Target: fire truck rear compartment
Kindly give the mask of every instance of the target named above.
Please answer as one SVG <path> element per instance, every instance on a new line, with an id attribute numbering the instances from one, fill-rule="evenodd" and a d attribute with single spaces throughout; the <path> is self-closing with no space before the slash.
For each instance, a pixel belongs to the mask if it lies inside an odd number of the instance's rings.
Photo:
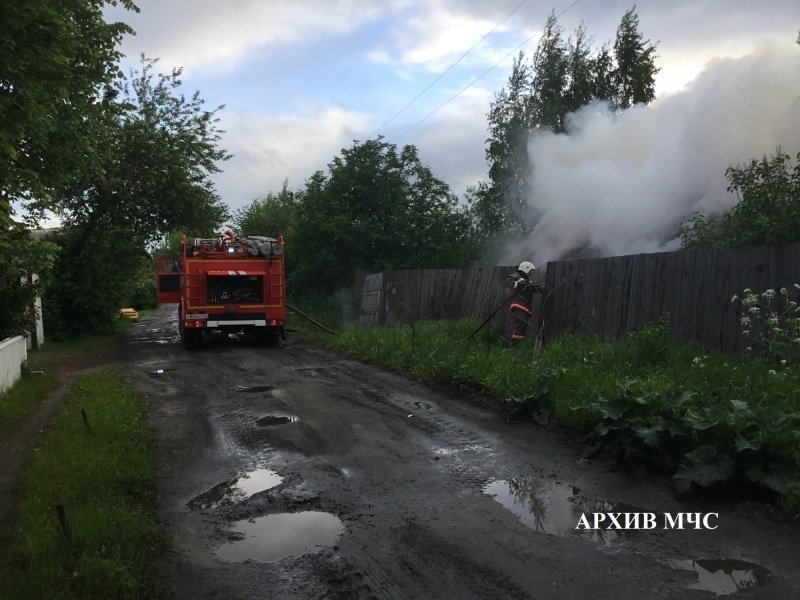
<path id="1" fill-rule="evenodd" d="M 261 303 L 264 299 L 264 277 L 259 275 L 247 275 L 213 276 L 209 275 L 207 281 L 207 303 L 212 304 L 228 304 Z"/>

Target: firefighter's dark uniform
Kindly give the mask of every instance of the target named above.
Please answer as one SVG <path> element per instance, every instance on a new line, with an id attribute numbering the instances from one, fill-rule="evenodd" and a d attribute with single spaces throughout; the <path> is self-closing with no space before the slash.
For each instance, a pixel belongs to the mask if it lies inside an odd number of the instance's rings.
<path id="1" fill-rule="evenodd" d="M 507 280 L 508 284 L 516 292 L 512 298 L 509 305 L 509 310 L 513 324 L 513 330 L 511 338 L 512 343 L 518 343 L 524 341 L 529 319 L 533 315 L 532 306 L 534 293 L 541 293 L 541 286 L 531 281 L 527 274 L 520 270 L 518 270 L 513 273 L 508 275 Z"/>

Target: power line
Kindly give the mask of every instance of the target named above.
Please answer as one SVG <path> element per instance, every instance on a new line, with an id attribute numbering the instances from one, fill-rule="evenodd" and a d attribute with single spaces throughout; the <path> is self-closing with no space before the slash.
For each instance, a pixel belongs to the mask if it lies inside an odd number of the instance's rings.
<path id="1" fill-rule="evenodd" d="M 543 29 L 533 34 L 522 43 L 489 68 L 454 95 L 420 120 L 397 136 L 393 138 L 392 142 L 396 141 L 417 127 L 439 111 L 445 106 L 457 98 L 465 91 L 479 81 L 491 71 L 531 41 L 535 37 L 543 32 Z M 578 4 L 582 0 L 575 0 L 555 17 L 557 19 Z"/>
<path id="2" fill-rule="evenodd" d="M 370 137 L 374 137 L 381 130 L 409 107 L 440 80 L 457 65 L 488 37 L 504 23 L 528 1 L 523 0 L 512 11 L 507 14 L 503 20 L 496 25 L 486 34 L 443 72 L 439 76 L 420 92 L 402 108 L 374 131 Z"/>

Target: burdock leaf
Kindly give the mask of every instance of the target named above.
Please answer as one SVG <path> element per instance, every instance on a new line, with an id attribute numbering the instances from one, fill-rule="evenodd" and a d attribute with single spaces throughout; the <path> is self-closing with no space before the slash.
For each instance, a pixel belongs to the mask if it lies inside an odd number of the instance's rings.
<path id="1" fill-rule="evenodd" d="M 748 470 L 746 474 L 749 480 L 755 483 L 759 483 L 781 495 L 786 495 L 789 491 L 789 489 L 794 480 L 791 472 L 768 472 L 758 465 Z"/>
<path id="2" fill-rule="evenodd" d="M 759 435 L 752 437 L 744 437 L 741 433 L 737 433 L 735 441 L 736 447 L 738 452 L 742 452 L 744 450 L 756 450 L 760 449 L 762 443 L 761 439 Z"/>
<path id="3" fill-rule="evenodd" d="M 673 478 L 673 484 L 677 494 L 682 494 L 688 492 L 694 484 L 704 488 L 719 482 L 727 480 L 734 471 L 735 462 L 728 454 L 718 453 L 716 446 L 704 445 L 685 455 L 685 461 L 680 466 Z"/>

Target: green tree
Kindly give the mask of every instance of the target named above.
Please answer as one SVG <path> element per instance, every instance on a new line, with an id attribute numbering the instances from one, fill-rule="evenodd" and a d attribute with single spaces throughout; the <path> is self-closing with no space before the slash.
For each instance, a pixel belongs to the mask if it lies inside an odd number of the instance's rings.
<path id="1" fill-rule="evenodd" d="M 727 190 L 736 193 L 739 202 L 729 211 L 716 220 L 696 213 L 681 224 L 682 245 L 686 247 L 741 246 L 800 242 L 800 153 L 794 159 L 779 148 L 773 156 L 764 158 L 760 161 L 753 159 L 747 164 L 728 168 L 726 174 L 729 184 Z"/>
<path id="2" fill-rule="evenodd" d="M 87 230 L 79 224 L 53 231 L 48 238 L 61 248 L 56 257 L 53 274 L 45 289 L 42 299 L 46 337 L 50 339 L 65 339 L 88 333 L 111 333 L 114 327 L 114 318 L 120 308 L 128 302 L 130 294 L 136 286 L 137 268 L 147 257 L 142 246 L 130 243 L 127 230 L 106 230 L 100 236 L 95 232 L 91 237 L 87 236 Z"/>
<path id="3" fill-rule="evenodd" d="M 102 11 L 105 6 L 119 4 L 130 10 L 139 11 L 130 0 L 64 0 L 56 6 L 43 0 L 18 0 L 0 4 L 0 172 L 0 284 L 0 337 L 30 330 L 35 319 L 30 301 L 38 292 L 54 259 L 55 245 L 32 238 L 26 230 L 36 226 L 44 210 L 56 207 L 56 191 L 79 176 L 99 169 L 96 133 L 108 104 L 114 99 L 113 83 L 118 76 L 119 43 L 123 35 L 132 31 L 126 24 L 104 22 Z M 22 283 L 32 271 L 42 276 L 39 284 Z M 21 216 L 15 215 L 15 206 L 23 211 Z"/>
<path id="4" fill-rule="evenodd" d="M 377 271 L 389 269 L 465 266 L 471 258 L 469 215 L 458 204 L 446 183 L 435 177 L 428 167 L 422 164 L 414 146 L 407 145 L 400 149 L 379 139 L 353 143 L 328 165 L 328 174 L 317 172 L 308 180 L 296 218 L 293 238 L 287 245 L 287 254 L 292 255 L 294 267 L 290 277 L 293 292 L 319 291 L 328 292 L 352 284 L 355 268 Z"/>
<path id="5" fill-rule="evenodd" d="M 270 191 L 262 198 L 254 199 L 251 203 L 240 209 L 234 214 L 232 222 L 234 230 L 241 235 L 259 235 L 277 238 L 281 235 L 291 238 L 295 207 L 301 202 L 302 196 L 296 194 L 288 189 L 288 180 L 285 180 L 280 192 L 276 193 Z"/>
<path id="6" fill-rule="evenodd" d="M 567 84 L 564 90 L 564 112 L 572 112 L 584 106 L 593 100 L 600 98 L 597 87 L 602 77 L 597 71 L 600 64 L 592 55 L 591 40 L 586 31 L 585 27 L 582 23 L 575 31 L 574 37 L 568 40 L 567 49 Z"/>
<path id="7" fill-rule="evenodd" d="M 140 278 L 147 245 L 162 240 L 176 230 L 202 235 L 220 224 L 228 215 L 209 177 L 229 155 L 217 146 L 222 132 L 216 127 L 218 109 L 206 110 L 198 91 L 188 98 L 180 93 L 180 69 L 174 70 L 169 74 L 155 74 L 153 61 L 142 58 L 142 71 L 131 73 L 131 83 L 120 87 L 121 103 L 117 111 L 107 112 L 105 134 L 100 142 L 103 170 L 66 187 L 61 203 L 64 226 L 55 239 L 61 246 L 53 279 L 45 294 L 46 322 L 57 336 L 108 330 L 120 303 L 130 298 Z"/>
<path id="8" fill-rule="evenodd" d="M 221 170 L 217 164 L 230 158 L 229 154 L 218 146 L 222 132 L 217 125 L 217 114 L 223 107 L 207 110 L 198 91 L 187 98 L 181 91 L 181 69 L 173 69 L 170 74 L 156 73 L 154 68 L 157 61 L 141 57 L 141 71 L 131 71 L 130 82 L 119 87 L 121 102 L 119 113 L 110 113 L 100 146 L 102 150 L 102 172 L 79 181 L 65 189 L 61 202 L 61 213 L 68 224 L 79 224 L 91 233 L 107 230 L 127 231 L 129 237 L 140 245 L 160 239 L 174 230 L 199 231 L 215 227 L 229 215 L 210 177 Z"/>
<path id="9" fill-rule="evenodd" d="M 617 107 L 624 109 L 638 103 L 650 103 L 655 97 L 655 76 L 660 70 L 655 63 L 656 57 L 656 45 L 645 39 L 639 31 L 639 19 L 634 6 L 624 14 L 618 28 L 614 45 L 614 52 L 616 67 L 613 72 L 613 77 L 616 88 L 614 98 Z"/>
<path id="10" fill-rule="evenodd" d="M 507 85 L 495 96 L 487 116 L 489 135 L 487 140 L 486 157 L 489 168 L 489 183 L 479 184 L 470 191 L 470 207 L 482 237 L 488 239 L 530 232 L 540 216 L 530 212 L 529 203 L 531 177 L 536 166 L 530 163 L 527 149 L 530 136 L 540 132 L 564 133 L 566 115 L 595 100 L 605 100 L 618 110 L 637 102 L 650 102 L 654 97 L 654 75 L 659 71 L 655 65 L 655 46 L 643 38 L 638 29 L 639 22 L 634 6 L 621 19 L 612 53 L 608 43 L 593 51 L 593 40 L 582 23 L 567 41 L 554 13 L 549 16 L 531 62 L 527 65 L 521 52 L 515 61 Z"/>
<path id="11" fill-rule="evenodd" d="M 551 13 L 545 26 L 532 62 L 533 78 L 531 87 L 532 121 L 534 128 L 561 132 L 563 128 L 563 118 L 567 111 L 566 94 L 569 82 L 570 59 L 568 49 L 563 39 L 563 28 L 558 24 L 555 14 Z"/>
<path id="12" fill-rule="evenodd" d="M 486 157 L 492 186 L 479 186 L 474 192 L 474 209 L 479 219 L 482 230 L 489 236 L 510 231 L 521 230 L 524 223 L 527 193 L 528 171 L 526 146 L 530 129 L 534 126 L 534 120 L 530 94 L 531 68 L 524 60 L 524 53 L 520 52 L 514 61 L 507 87 L 497 93 L 488 113 L 489 137 L 487 141 Z"/>
<path id="13" fill-rule="evenodd" d="M 3 67 L 0 77 L 0 167 L 0 197 L 3 215 L 9 217 L 9 201 L 28 201 L 36 208 L 54 202 L 53 191 L 72 178 L 76 172 L 91 169 L 96 158 L 93 126 L 104 108 L 104 102 L 119 74 L 117 65 L 121 54 L 117 46 L 125 33 L 133 33 L 124 23 L 105 23 L 102 12 L 105 6 L 118 4 L 117 0 L 63 0 L 56 5 L 42 0 L 18 0 L 0 5 L 0 55 Z M 130 0 L 118 2 L 129 10 L 138 10 Z"/>

